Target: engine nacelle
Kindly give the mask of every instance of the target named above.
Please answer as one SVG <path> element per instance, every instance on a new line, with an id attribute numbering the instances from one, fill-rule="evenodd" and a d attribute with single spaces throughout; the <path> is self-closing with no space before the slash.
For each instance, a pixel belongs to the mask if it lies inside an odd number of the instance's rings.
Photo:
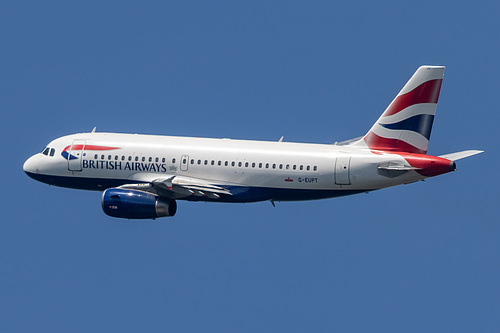
<path id="1" fill-rule="evenodd" d="M 108 215 L 114 217 L 132 219 L 154 219 L 158 217 L 174 216 L 177 209 L 177 205 L 175 200 L 166 200 L 147 192 L 115 188 L 111 188 L 104 191 L 102 198 L 102 210 Z"/>

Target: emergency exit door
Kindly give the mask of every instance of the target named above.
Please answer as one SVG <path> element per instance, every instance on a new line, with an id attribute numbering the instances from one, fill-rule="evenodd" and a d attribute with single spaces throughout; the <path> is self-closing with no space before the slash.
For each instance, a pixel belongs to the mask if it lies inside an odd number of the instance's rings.
<path id="1" fill-rule="evenodd" d="M 189 160 L 189 156 L 188 155 L 184 155 L 181 157 L 180 166 L 181 171 L 188 171 Z"/>

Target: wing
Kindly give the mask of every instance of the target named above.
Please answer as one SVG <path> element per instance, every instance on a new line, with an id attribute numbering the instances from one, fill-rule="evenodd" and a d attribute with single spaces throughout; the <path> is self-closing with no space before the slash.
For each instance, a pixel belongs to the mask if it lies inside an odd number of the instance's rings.
<path id="1" fill-rule="evenodd" d="M 223 195 L 233 195 L 230 191 L 222 187 L 211 184 L 210 181 L 196 178 L 172 175 L 172 176 L 158 178 L 158 174 L 137 174 L 130 178 L 136 181 L 142 181 L 145 183 L 135 184 L 128 184 L 120 186 L 119 188 L 144 191 L 152 193 L 170 199 L 180 199 L 187 198 L 192 196 L 209 198 L 210 199 L 219 199 Z"/>

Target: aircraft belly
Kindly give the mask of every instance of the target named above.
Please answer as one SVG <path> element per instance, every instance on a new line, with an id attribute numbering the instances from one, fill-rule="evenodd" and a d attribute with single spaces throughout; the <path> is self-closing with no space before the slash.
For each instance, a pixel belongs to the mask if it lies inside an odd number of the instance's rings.
<path id="1" fill-rule="evenodd" d="M 295 201 L 314 200 L 330 198 L 355 194 L 365 192 L 364 190 L 352 190 L 312 189 L 288 189 L 280 188 L 258 187 L 232 186 L 228 188 L 233 195 L 232 196 L 222 195 L 220 199 L 210 199 L 198 197 L 188 197 L 184 200 L 193 201 L 231 202 L 238 203 L 245 203 L 271 200 L 276 201 Z"/>
<path id="2" fill-rule="evenodd" d="M 336 189 L 315 189 L 293 188 L 276 188 L 260 186 L 230 186 L 220 185 L 232 192 L 232 195 L 221 195 L 219 199 L 194 196 L 183 198 L 180 200 L 197 201 L 226 202 L 237 202 L 241 203 L 248 202 L 254 202 L 270 200 L 279 201 L 289 201 L 312 200 L 337 197 L 342 196 L 365 192 L 365 190 L 356 190 L 346 189 L 342 190 Z M 28 173 L 30 177 L 38 181 L 51 185 L 70 188 L 86 190 L 102 191 L 108 188 L 120 186 L 133 183 L 143 183 L 139 181 L 133 181 L 129 179 L 103 178 L 96 178 L 48 175 Z"/>

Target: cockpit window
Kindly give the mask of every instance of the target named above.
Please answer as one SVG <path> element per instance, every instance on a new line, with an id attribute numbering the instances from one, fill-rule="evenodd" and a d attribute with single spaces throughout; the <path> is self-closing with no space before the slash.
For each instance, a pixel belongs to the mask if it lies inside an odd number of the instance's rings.
<path id="1" fill-rule="evenodd" d="M 53 157 L 55 154 L 55 149 L 53 148 L 48 147 L 44 149 L 42 153 L 44 155 Z"/>

